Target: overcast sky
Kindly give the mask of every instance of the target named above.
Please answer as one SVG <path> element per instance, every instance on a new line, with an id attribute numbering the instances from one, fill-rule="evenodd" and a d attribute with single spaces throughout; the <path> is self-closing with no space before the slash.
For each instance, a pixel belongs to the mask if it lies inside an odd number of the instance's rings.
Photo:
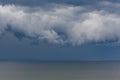
<path id="1" fill-rule="evenodd" d="M 49 60 L 56 61 L 76 61 L 85 60 L 89 61 L 92 60 L 98 61 L 99 60 L 105 61 L 103 60 L 120 60 L 120 10 L 119 12 L 120 6 L 120 1 L 118 0 L 58 0 L 5 0 L 0 0 L 0 60 L 33 60 L 44 61 L 42 60 L 51 61 Z"/>

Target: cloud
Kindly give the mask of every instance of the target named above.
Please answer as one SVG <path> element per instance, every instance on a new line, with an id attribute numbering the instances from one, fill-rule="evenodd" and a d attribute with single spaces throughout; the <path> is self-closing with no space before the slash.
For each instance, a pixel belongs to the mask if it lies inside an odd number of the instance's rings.
<path id="1" fill-rule="evenodd" d="M 39 40 L 46 40 L 51 43 L 62 44 L 80 45 L 84 43 L 95 42 L 101 42 L 115 40 L 119 41 L 120 39 L 120 17 L 119 12 L 120 4 L 118 3 L 105 2 L 101 2 L 94 5 L 88 6 L 77 6 L 67 5 L 53 4 L 46 7 L 33 7 L 33 8 L 25 6 L 11 5 L 0 5 L 0 35 L 1 35 L 6 32 L 8 28 L 11 28 L 12 31 L 21 33 L 28 37 Z"/>

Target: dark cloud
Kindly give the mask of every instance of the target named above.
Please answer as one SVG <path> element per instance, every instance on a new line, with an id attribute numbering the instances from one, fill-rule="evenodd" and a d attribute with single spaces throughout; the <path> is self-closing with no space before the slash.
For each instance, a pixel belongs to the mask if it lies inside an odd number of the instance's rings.
<path id="1" fill-rule="evenodd" d="M 65 45 L 63 46 L 50 44 L 48 43 L 39 42 L 39 45 L 32 45 L 29 43 L 33 42 L 32 40 L 25 38 L 20 41 L 12 34 L 14 33 L 9 32 L 5 34 L 5 36 L 1 39 L 0 40 L 0 60 L 4 60 L 23 61 L 71 61 L 88 60 L 119 60 L 120 54 L 119 55 L 120 50 L 120 46 L 115 46 L 113 47 L 104 45 L 94 44 L 87 44 L 80 46 L 73 46 Z"/>
<path id="2" fill-rule="evenodd" d="M 66 4 L 77 5 L 92 5 L 101 1 L 107 1 L 116 2 L 120 2 L 119 0 L 0 0 L 1 3 L 4 4 L 14 4 L 18 5 L 31 6 L 39 6 L 52 3 L 62 4 Z"/>
<path id="3" fill-rule="evenodd" d="M 63 4 L 53 4 L 49 5 L 49 9 L 44 8 L 39 6 L 40 7 L 35 7 L 33 8 L 28 6 L 10 5 L 12 4 L 6 5 L 0 5 L 0 34 L 7 32 L 6 29 L 9 31 L 13 32 L 16 37 L 20 39 L 21 39 L 24 37 L 29 37 L 29 38 L 50 42 L 48 43 L 60 44 L 65 45 L 63 44 L 80 45 L 85 43 L 98 42 L 107 42 L 105 41 L 111 42 L 115 41 L 119 42 L 120 40 L 120 26 L 119 28 L 120 22 L 120 18 L 119 13 L 120 3 L 114 3 L 105 1 L 103 2 L 98 2 L 97 4 L 94 4 L 95 8 L 94 9 L 93 5 L 85 6 L 62 5 Z M 109 7 L 111 7 L 111 5 L 113 9 L 111 12 Z M 98 9 L 97 7 L 96 9 L 96 5 L 100 8 Z M 88 8 L 88 7 L 92 7 L 93 8 Z"/>
<path id="4" fill-rule="evenodd" d="M 113 1 L 114 0 L 109 0 L 109 2 L 105 2 L 99 5 L 99 1 L 102 2 L 103 0 L 0 0 L 1 4 L 5 4 L 4 5 L 0 5 L 0 36 L 0 60 L 119 60 L 120 54 L 119 56 L 120 48 L 119 44 L 120 36 L 120 26 L 119 28 L 120 22 L 119 9 L 120 7 L 119 0 Z M 51 2 L 55 4 L 53 6 L 52 4 L 48 10 L 48 6 L 46 9 L 40 6 L 51 4 Z M 63 44 L 70 43 L 70 45 L 65 45 L 51 44 L 54 43 L 58 43 Z M 106 46 L 108 45 L 105 45 L 110 43 L 116 44 L 118 45 Z M 75 45 L 79 45 L 81 46 L 71 46 L 71 44 Z M 49 21 L 50 26 L 46 25 Z M 39 19 L 41 19 L 42 23 L 39 22 Z M 78 26 L 82 24 L 82 27 Z M 81 45 L 81 43 L 84 44 L 85 45 Z M 72 13 L 72 15 L 70 14 L 68 13 Z M 57 17 L 57 19 L 54 18 Z M 55 9 L 56 11 L 53 10 Z M 42 27 L 40 26 L 43 25 Z"/>

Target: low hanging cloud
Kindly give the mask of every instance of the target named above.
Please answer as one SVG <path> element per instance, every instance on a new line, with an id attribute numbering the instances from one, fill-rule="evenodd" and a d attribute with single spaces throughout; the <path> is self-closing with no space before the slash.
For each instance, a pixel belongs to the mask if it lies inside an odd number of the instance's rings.
<path id="1" fill-rule="evenodd" d="M 115 40 L 119 41 L 120 39 L 120 17 L 119 13 L 120 5 L 119 3 L 103 2 L 101 2 L 94 5 L 82 6 L 77 6 L 57 4 L 52 4 L 46 7 L 33 7 L 33 8 L 25 6 L 11 5 L 5 4 L 7 5 L 0 5 L 0 35 L 2 36 L 3 33 L 7 32 L 7 28 L 11 28 L 13 32 L 18 32 L 23 34 L 28 37 L 39 40 L 46 40 L 51 43 L 63 44 L 80 45 L 84 43 L 97 42 L 103 42 L 111 40 Z"/>

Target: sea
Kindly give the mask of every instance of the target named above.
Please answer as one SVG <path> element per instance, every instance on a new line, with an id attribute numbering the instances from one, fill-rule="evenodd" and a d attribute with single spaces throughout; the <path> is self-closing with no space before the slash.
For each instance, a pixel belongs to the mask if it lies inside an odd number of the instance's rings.
<path id="1" fill-rule="evenodd" d="M 12 62 L 6 61 L 8 62 L 1 61 L 0 64 L 0 80 L 120 80 L 120 62 L 118 61 L 90 61 L 72 62 L 16 62 Z"/>

